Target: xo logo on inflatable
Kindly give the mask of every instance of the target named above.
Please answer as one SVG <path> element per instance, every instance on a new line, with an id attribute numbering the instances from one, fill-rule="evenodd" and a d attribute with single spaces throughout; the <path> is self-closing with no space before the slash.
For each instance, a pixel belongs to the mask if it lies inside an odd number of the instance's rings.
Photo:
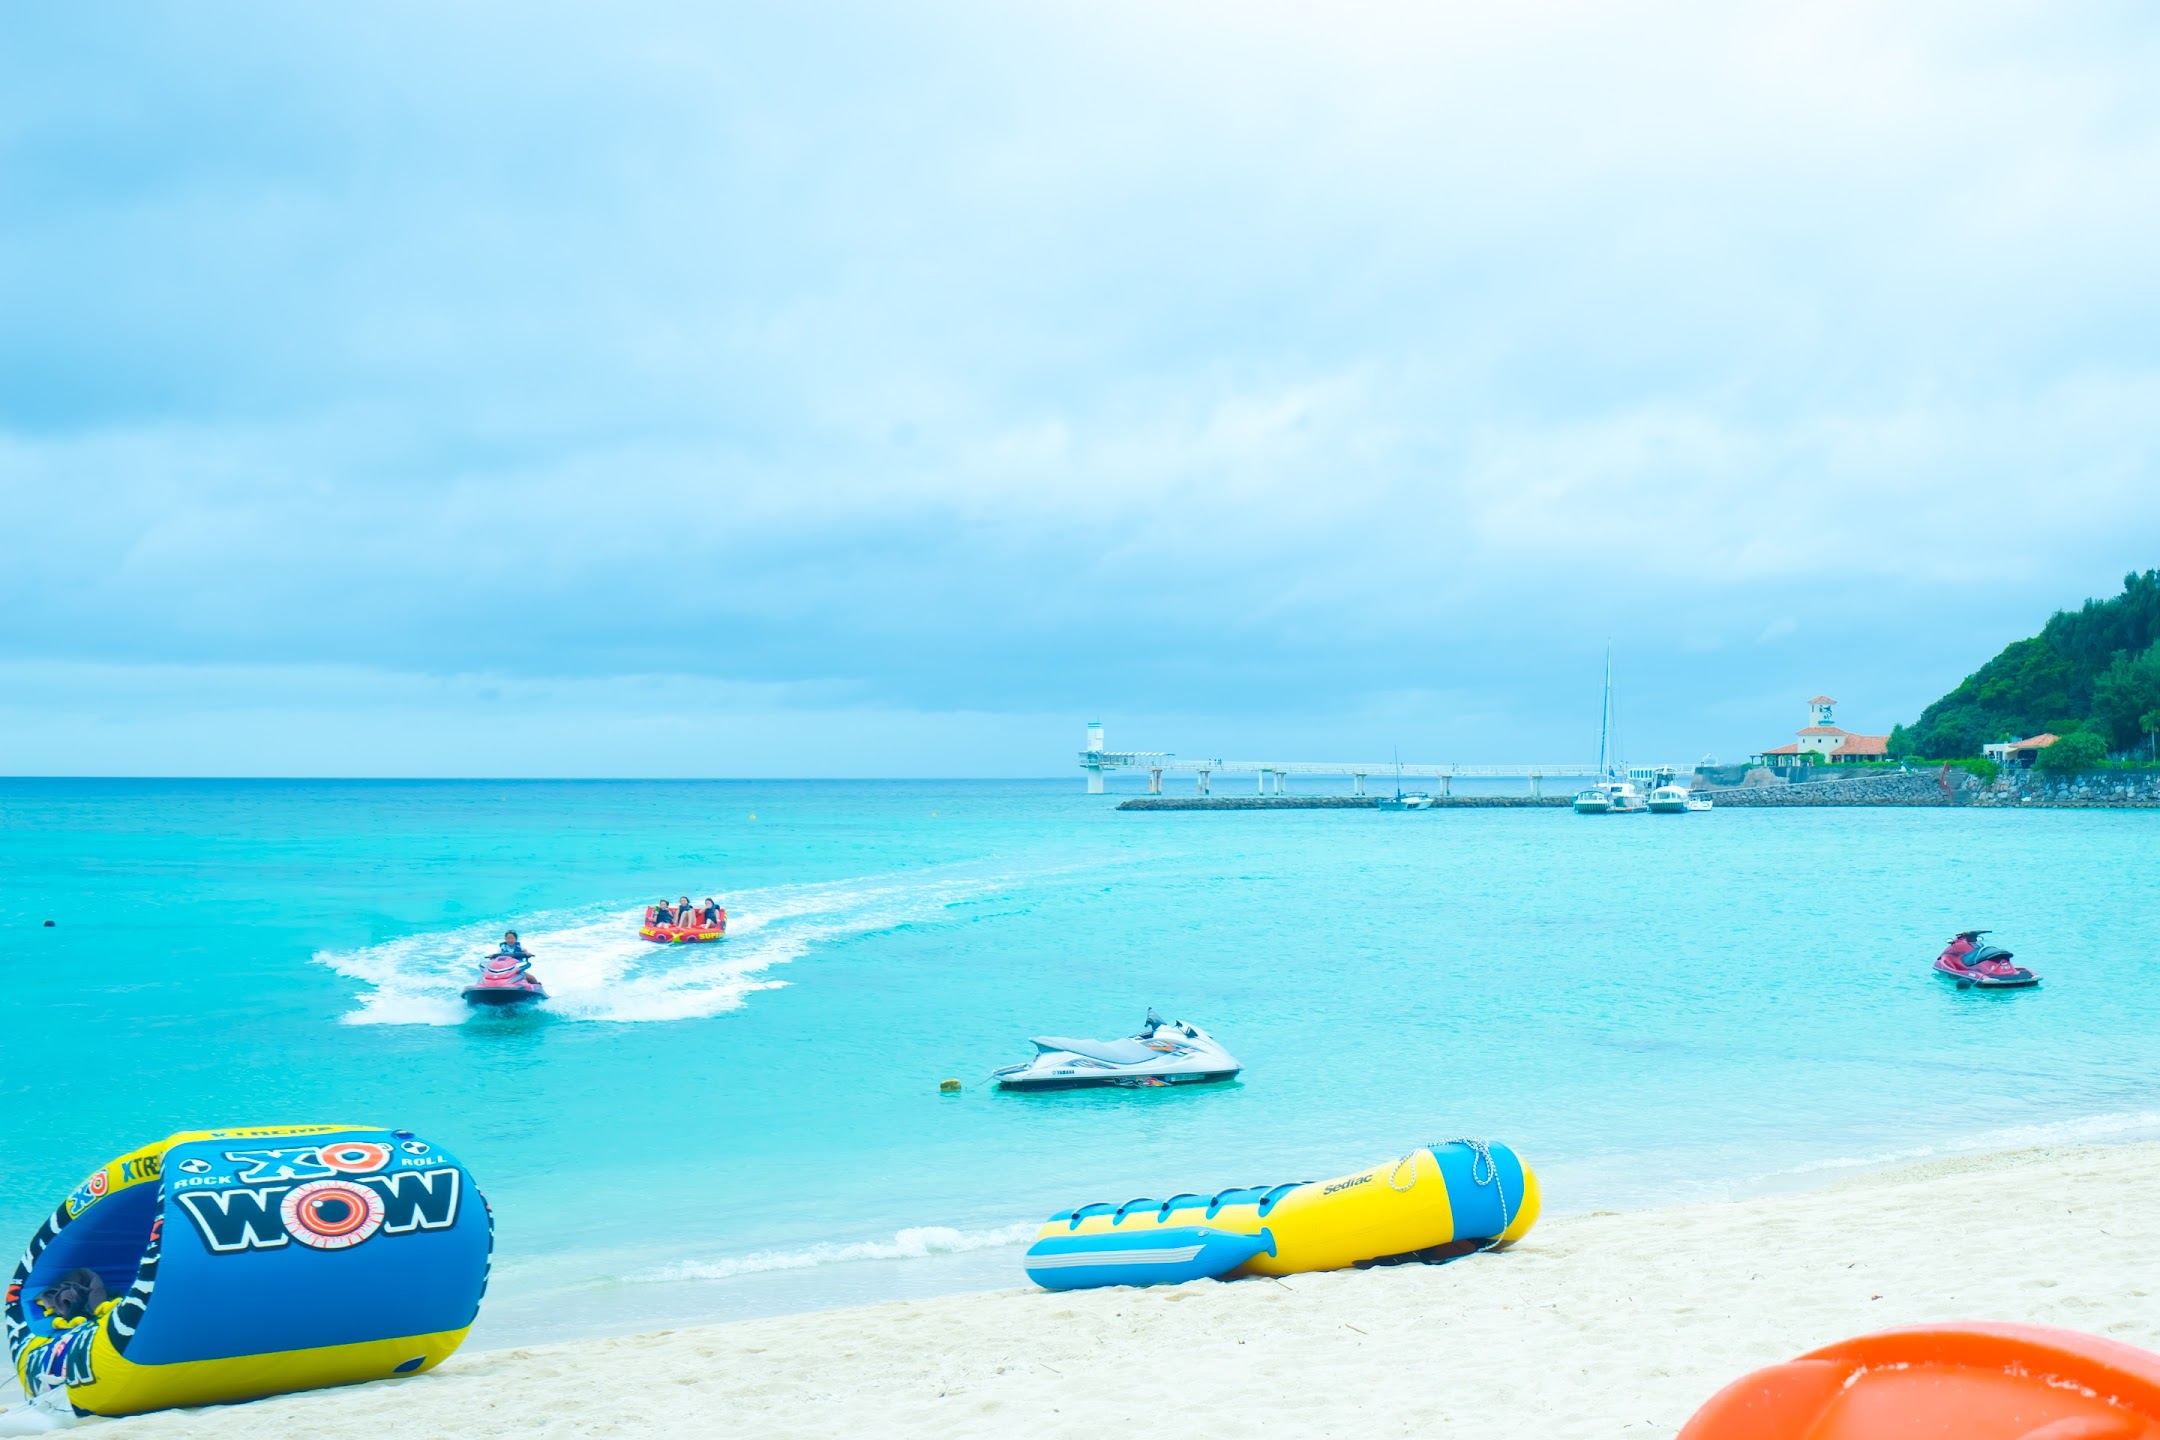
<path id="1" fill-rule="evenodd" d="M 333 1250 L 356 1246 L 376 1233 L 384 1221 L 385 1205 L 374 1189 L 344 1180 L 319 1180 L 300 1185 L 285 1195 L 279 1207 L 285 1230 L 294 1240 L 316 1249 Z M 347 1146 L 339 1149 L 382 1149 L 378 1146 Z"/>
<path id="2" fill-rule="evenodd" d="M 317 1155 L 322 1165 L 341 1174 L 364 1174 L 380 1169 L 390 1161 L 390 1149 L 385 1145 L 368 1142 L 341 1142 L 321 1147 Z"/>

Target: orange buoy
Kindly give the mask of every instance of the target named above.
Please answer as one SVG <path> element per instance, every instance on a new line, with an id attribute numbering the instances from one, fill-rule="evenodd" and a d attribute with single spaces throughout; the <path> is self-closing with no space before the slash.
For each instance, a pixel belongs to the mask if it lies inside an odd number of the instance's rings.
<path id="1" fill-rule="evenodd" d="M 1678 1440 L 2108 1440 L 2160 1436 L 2160 1354 L 2074 1331 L 2018 1324 L 1956 1323 L 1894 1330 L 1846 1340 L 1742 1377 L 1711 1397 L 1680 1431 Z"/>

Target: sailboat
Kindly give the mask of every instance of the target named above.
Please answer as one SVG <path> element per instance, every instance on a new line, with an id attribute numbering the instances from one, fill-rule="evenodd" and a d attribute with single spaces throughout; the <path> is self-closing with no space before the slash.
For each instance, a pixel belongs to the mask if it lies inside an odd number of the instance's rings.
<path id="1" fill-rule="evenodd" d="M 1395 756 L 1396 782 L 1393 797 L 1382 797 L 1377 800 L 1375 808 L 1384 811 L 1407 811 L 1431 808 L 1434 803 L 1432 795 L 1416 792 L 1405 794 L 1401 787 L 1401 769 L 1398 749 Z"/>
<path id="2" fill-rule="evenodd" d="M 1649 814 L 1645 800 L 1625 771 L 1612 762 L 1614 708 L 1611 674 L 1611 650 L 1609 644 L 1605 660 L 1603 695 L 1601 713 L 1599 769 L 1602 778 L 1575 796 L 1572 805 L 1577 814 Z"/>

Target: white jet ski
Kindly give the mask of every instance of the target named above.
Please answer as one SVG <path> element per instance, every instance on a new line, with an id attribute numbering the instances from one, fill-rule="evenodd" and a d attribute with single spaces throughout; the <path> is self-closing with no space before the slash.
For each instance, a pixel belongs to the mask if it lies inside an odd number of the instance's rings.
<path id="1" fill-rule="evenodd" d="M 1000 1089 L 1035 1091 L 1104 1086 L 1147 1087 L 1227 1081 L 1239 1074 L 1242 1065 L 1205 1031 L 1181 1022 L 1165 1022 L 1151 1007 L 1142 1030 L 1134 1037 L 1110 1041 L 1048 1036 L 1030 1038 L 1038 1053 L 1028 1062 L 998 1070 L 992 1075 Z"/>

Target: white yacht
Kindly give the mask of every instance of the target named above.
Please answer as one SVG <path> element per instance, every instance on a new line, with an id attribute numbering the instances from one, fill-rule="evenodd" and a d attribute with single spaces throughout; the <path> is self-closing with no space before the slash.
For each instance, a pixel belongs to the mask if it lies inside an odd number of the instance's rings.
<path id="1" fill-rule="evenodd" d="M 1714 809 L 1714 802 L 1709 796 L 1701 796 L 1688 792 L 1685 804 L 1686 810 L 1690 812 L 1706 812 Z"/>
<path id="2" fill-rule="evenodd" d="M 1651 790 L 1647 797 L 1647 808 L 1651 813 L 1664 814 L 1684 814 L 1689 812 L 1691 795 L 1687 787 L 1674 783 L 1666 783 Z"/>
<path id="3" fill-rule="evenodd" d="M 1578 814 L 1609 814 L 1648 813 L 1648 805 L 1631 780 L 1622 779 L 1601 780 L 1574 797 L 1573 807 Z"/>

